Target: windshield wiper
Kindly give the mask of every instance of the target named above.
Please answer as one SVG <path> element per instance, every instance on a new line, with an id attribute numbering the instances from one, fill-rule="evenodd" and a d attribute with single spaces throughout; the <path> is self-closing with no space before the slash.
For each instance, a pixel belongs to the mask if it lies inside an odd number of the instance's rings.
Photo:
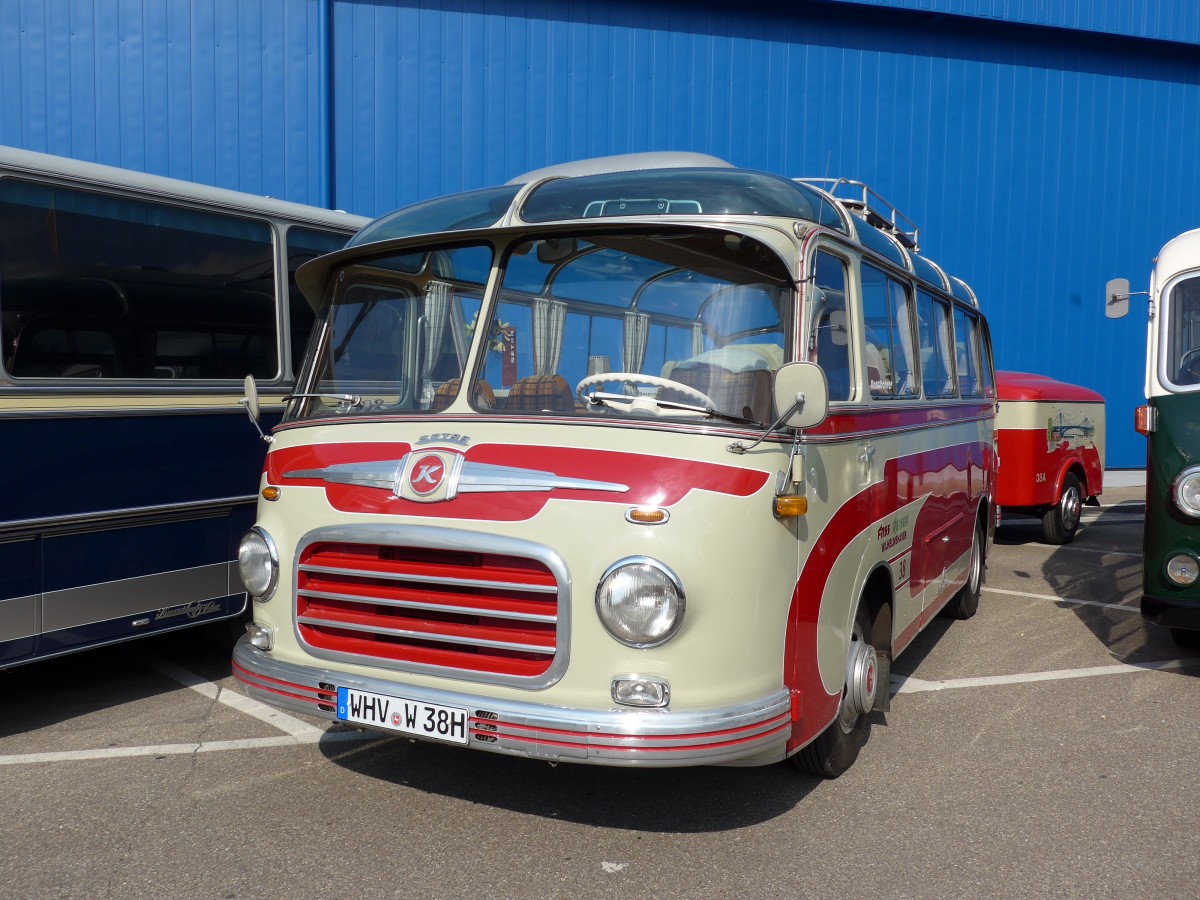
<path id="1" fill-rule="evenodd" d="M 362 408 L 363 402 L 359 395 L 329 393 L 321 393 L 294 393 L 286 395 L 283 399 L 284 404 L 295 399 L 307 399 L 336 400 L 339 404 L 339 410 L 343 407 L 347 410 L 352 409 Z"/>
<path id="2" fill-rule="evenodd" d="M 674 409 L 702 414 L 708 417 L 739 424 L 763 427 L 763 423 L 756 420 L 721 412 L 712 407 L 708 407 L 683 403 L 646 396 L 633 396 L 603 392 L 593 392 L 584 397 L 590 405 L 602 406 L 610 402 L 631 406 L 636 401 L 645 401 L 663 409 Z"/>

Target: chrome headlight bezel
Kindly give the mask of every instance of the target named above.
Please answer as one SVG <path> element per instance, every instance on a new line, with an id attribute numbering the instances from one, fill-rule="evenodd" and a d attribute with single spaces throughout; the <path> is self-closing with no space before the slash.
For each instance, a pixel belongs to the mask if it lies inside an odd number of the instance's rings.
<path id="1" fill-rule="evenodd" d="M 1172 484 L 1172 499 L 1178 509 L 1186 515 L 1196 518 L 1200 518 L 1200 465 L 1189 467 L 1183 470 L 1177 475 Z"/>
<path id="2" fill-rule="evenodd" d="M 267 531 L 256 524 L 243 536 L 238 549 L 238 568 L 239 576 L 248 593 L 257 601 L 264 602 L 272 598 L 277 587 L 279 578 L 279 556 L 275 543 Z M 260 585 L 263 590 L 256 590 Z"/>
<path id="3" fill-rule="evenodd" d="M 670 640 L 678 631 L 682 624 L 686 607 L 686 598 L 681 581 L 669 567 L 654 559 L 642 555 L 619 560 L 608 567 L 597 585 L 595 600 L 597 615 L 607 632 L 620 643 L 638 649 L 657 647 Z"/>

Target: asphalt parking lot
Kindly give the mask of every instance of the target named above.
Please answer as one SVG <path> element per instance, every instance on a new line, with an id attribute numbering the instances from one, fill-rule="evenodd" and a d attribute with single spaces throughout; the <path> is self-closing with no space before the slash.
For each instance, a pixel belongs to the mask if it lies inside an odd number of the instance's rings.
<path id="1" fill-rule="evenodd" d="M 0 895 L 15 897 L 568 897 L 1177 897 L 1200 897 L 1200 653 L 1182 651 L 1138 615 L 1142 518 L 1139 487 L 1110 488 L 1069 547 L 1044 546 L 1036 520 L 1007 520 L 997 533 L 979 613 L 970 622 L 937 621 L 894 666 L 892 710 L 875 716 L 868 743 L 852 770 L 833 782 L 809 778 L 787 766 L 650 771 L 545 764 L 348 731 L 269 709 L 242 696 L 231 676 L 227 648 L 192 631 L 0 672 L 4 714 L 0 729 Z"/>

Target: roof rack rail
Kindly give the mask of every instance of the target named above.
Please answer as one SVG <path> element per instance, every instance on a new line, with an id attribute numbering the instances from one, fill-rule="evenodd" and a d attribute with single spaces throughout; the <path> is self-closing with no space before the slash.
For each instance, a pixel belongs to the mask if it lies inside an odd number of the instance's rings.
<path id="1" fill-rule="evenodd" d="M 868 224 L 897 238 L 909 249 L 919 250 L 919 230 L 915 223 L 863 182 L 842 178 L 802 178 L 792 180 L 823 190 L 839 201 L 850 211 Z"/>

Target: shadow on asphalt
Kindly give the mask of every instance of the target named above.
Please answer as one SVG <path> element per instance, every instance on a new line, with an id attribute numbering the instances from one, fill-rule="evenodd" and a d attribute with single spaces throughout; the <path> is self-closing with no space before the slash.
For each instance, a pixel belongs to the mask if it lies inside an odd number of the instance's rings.
<path id="1" fill-rule="evenodd" d="M 761 824 L 789 812 L 823 781 L 802 773 L 789 763 L 758 767 L 622 768 L 564 763 L 552 767 L 549 763 L 397 738 L 386 738 L 366 746 L 349 745 L 339 740 L 321 740 L 320 749 L 327 758 L 349 771 L 391 784 L 489 807 L 596 827 L 669 834 L 721 832 Z"/>
<path id="2" fill-rule="evenodd" d="M 1037 546 L 1051 552 L 1040 565 L 1040 574 L 1050 590 L 1064 601 L 1085 601 L 1061 603 L 1063 608 L 1070 609 L 1106 648 L 1115 662 L 1132 664 L 1198 657 L 1197 651 L 1177 647 L 1167 629 L 1145 623 L 1139 612 L 1142 582 L 1142 545 L 1144 522 L 1144 501 L 1126 500 L 1102 507 L 1098 515 L 1088 513 L 1072 544 L 1059 547 L 1043 544 L 1040 521 L 1033 518 L 1006 518 L 996 533 L 996 543 L 1007 546 Z M 1168 670 L 1192 678 L 1200 673 L 1200 668 Z"/>
<path id="3" fill-rule="evenodd" d="M 75 653 L 0 670 L 0 694 L 3 698 L 4 715 L 0 720 L 0 737 L 10 736 L 61 723 L 107 709 L 179 690 L 177 682 L 148 667 L 144 660 L 146 656 L 162 655 L 207 680 L 216 682 L 230 675 L 233 641 L 216 630 L 199 627 Z"/>

